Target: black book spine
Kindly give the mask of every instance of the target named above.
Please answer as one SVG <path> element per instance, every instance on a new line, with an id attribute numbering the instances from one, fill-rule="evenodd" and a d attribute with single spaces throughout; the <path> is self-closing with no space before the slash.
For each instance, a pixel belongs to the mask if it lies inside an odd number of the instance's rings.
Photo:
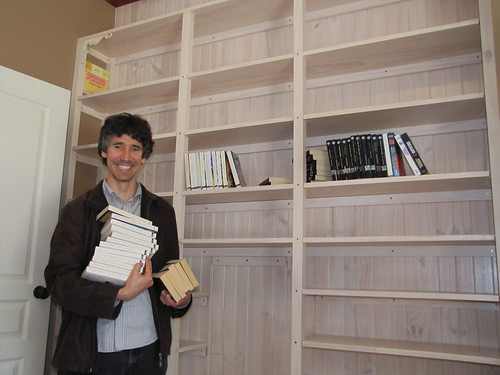
<path id="1" fill-rule="evenodd" d="M 368 134 L 367 136 L 366 134 L 367 155 L 367 159 L 369 167 L 369 172 L 370 170 L 369 177 L 373 178 L 377 176 L 376 169 L 376 161 L 375 157 L 373 140 L 372 139 L 372 135 Z"/>
<path id="2" fill-rule="evenodd" d="M 360 178 L 360 167 L 359 156 L 357 148 L 356 136 L 354 135 L 350 137 L 350 139 L 351 159 L 353 164 L 353 168 L 354 178 L 356 179 Z"/>
<path id="3" fill-rule="evenodd" d="M 350 180 L 351 179 L 353 178 L 353 174 L 351 173 L 351 169 L 350 152 L 347 138 L 343 138 L 341 141 L 342 158 L 343 162 L 343 167 L 345 171 L 346 179 Z"/>
<path id="4" fill-rule="evenodd" d="M 364 177 L 367 178 L 371 177 L 371 168 L 369 154 L 367 135 L 363 134 L 360 138 L 361 138 L 361 150 L 362 158 L 364 165 Z"/>
<path id="5" fill-rule="evenodd" d="M 335 181 L 338 179 L 337 176 L 337 169 L 335 156 L 334 151 L 334 140 L 326 140 L 326 145 L 328 152 L 330 168 L 331 170 L 332 180 Z"/>
<path id="6" fill-rule="evenodd" d="M 335 148 L 334 150 L 337 162 L 338 170 L 338 175 L 340 180 L 344 180 L 347 179 L 346 172 L 344 167 L 344 163 L 342 149 L 342 143 L 341 139 L 337 139 L 335 142 Z"/>
<path id="7" fill-rule="evenodd" d="M 359 178 L 365 178 L 365 162 L 364 155 L 362 149 L 361 137 L 360 135 L 356 135 L 355 137 L 356 149 L 358 156 L 357 154 L 357 158 L 359 165 Z"/>
<path id="8" fill-rule="evenodd" d="M 380 172 L 380 177 L 387 177 L 388 175 L 387 165 L 383 138 L 382 134 L 378 134 L 377 137 L 380 161 L 381 165 Z"/>

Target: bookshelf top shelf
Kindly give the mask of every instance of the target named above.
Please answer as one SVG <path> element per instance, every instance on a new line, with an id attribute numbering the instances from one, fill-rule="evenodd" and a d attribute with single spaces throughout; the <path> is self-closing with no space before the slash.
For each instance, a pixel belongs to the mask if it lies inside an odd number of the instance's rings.
<path id="1" fill-rule="evenodd" d="M 250 1 L 246 0 L 220 0 L 193 9 L 195 16 L 194 36 L 195 38 L 214 34 L 266 22 L 274 22 L 279 19 L 290 18 L 290 24 L 291 24 L 293 13 L 293 2 L 286 0 L 254 0 Z"/>
<path id="2" fill-rule="evenodd" d="M 108 58 L 117 58 L 130 55 L 144 51 L 163 47 L 181 42 L 182 18 L 182 12 L 177 12 L 164 16 L 160 16 L 147 20 L 138 22 L 125 26 L 119 27 L 100 33 L 89 36 L 81 39 L 87 42 L 90 48 L 102 54 Z"/>
<path id="3" fill-rule="evenodd" d="M 479 21 L 475 19 L 458 23 L 399 34 L 339 45 L 334 47 L 313 50 L 305 52 L 306 62 L 306 74 L 309 79 L 331 76 L 333 71 L 337 75 L 372 70 L 385 67 L 394 66 L 474 53 L 481 54 Z"/>

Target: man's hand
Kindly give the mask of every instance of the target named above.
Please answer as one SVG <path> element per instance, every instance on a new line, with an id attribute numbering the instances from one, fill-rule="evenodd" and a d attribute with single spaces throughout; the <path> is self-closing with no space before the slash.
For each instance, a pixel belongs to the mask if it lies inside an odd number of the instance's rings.
<path id="1" fill-rule="evenodd" d="M 183 306 L 187 305 L 190 300 L 191 296 L 191 292 L 188 292 L 185 297 L 180 300 L 176 303 L 175 301 L 169 293 L 165 290 L 163 290 L 160 295 L 160 301 L 165 305 L 170 306 L 175 308 L 176 307 Z"/>
<path id="2" fill-rule="evenodd" d="M 117 297 L 118 300 L 128 301 L 134 298 L 141 293 L 153 285 L 152 268 L 151 260 L 148 258 L 146 258 L 145 263 L 144 273 L 142 275 L 140 272 L 143 263 L 137 263 L 134 267 L 129 277 L 126 282 L 125 286 L 119 289 Z"/>

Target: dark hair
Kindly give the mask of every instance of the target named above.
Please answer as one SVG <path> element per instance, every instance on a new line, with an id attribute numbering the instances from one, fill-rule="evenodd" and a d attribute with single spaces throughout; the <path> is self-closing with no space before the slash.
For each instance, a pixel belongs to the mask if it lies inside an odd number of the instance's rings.
<path id="1" fill-rule="evenodd" d="M 144 119 L 138 115 L 134 115 L 127 113 L 121 113 L 113 115 L 107 117 L 101 129 L 98 144 L 98 154 L 101 156 L 104 166 L 107 162 L 106 158 L 102 157 L 102 152 L 107 152 L 108 147 L 112 136 L 116 136 L 119 137 L 125 134 L 140 142 L 143 148 L 142 158 L 148 159 L 153 150 L 154 142 L 152 139 L 152 134 L 150 125 L 147 120 Z"/>

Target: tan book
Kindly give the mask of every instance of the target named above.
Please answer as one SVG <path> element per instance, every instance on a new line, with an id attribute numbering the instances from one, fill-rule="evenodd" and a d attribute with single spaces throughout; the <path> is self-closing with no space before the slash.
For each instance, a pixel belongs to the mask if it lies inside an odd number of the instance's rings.
<path id="1" fill-rule="evenodd" d="M 190 267 L 188 263 L 185 259 L 180 259 L 179 262 L 183 269 L 185 273 L 188 277 L 190 281 L 193 286 L 193 290 L 197 288 L 199 285 L 199 283 Z"/>
<path id="2" fill-rule="evenodd" d="M 171 278 L 172 274 L 170 265 L 165 267 L 160 271 L 158 272 L 153 274 L 153 277 L 158 278 L 159 278 L 174 300 L 177 302 L 182 299 L 185 295 L 186 294 L 183 295 L 178 291 L 175 285 L 175 278 Z"/>

